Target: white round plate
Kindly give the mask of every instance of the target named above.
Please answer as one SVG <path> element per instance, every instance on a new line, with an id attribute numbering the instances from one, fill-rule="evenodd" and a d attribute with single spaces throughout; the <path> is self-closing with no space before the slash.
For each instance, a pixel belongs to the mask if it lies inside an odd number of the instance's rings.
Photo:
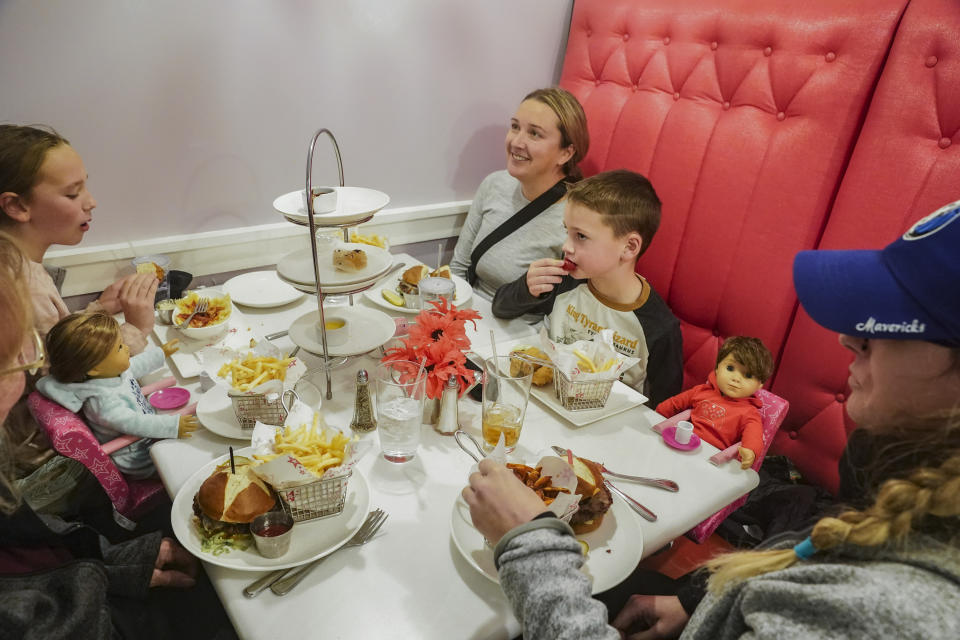
<path id="1" fill-rule="evenodd" d="M 356 292 L 366 287 L 370 286 L 370 281 L 358 283 L 351 283 L 346 285 L 330 286 L 323 285 L 323 295 L 349 294 Z M 312 295 L 316 295 L 316 287 L 312 284 L 307 284 L 291 281 L 284 279 L 282 275 L 278 275 L 281 281 L 285 282 L 298 291 Z"/>
<path id="2" fill-rule="evenodd" d="M 294 567 L 328 555 L 345 544 L 359 529 L 368 514 L 370 498 L 368 485 L 362 474 L 355 468 L 349 482 L 343 511 L 336 516 L 295 523 L 289 552 L 278 558 L 268 559 L 260 555 L 253 544 L 245 550 L 235 549 L 218 556 L 202 551 L 200 537 L 193 523 L 193 499 L 203 482 L 213 471 L 216 466 L 228 458 L 225 454 L 200 468 L 184 483 L 173 502 L 171 517 L 174 532 L 181 545 L 198 558 L 215 565 L 246 571 L 262 571 Z M 238 450 L 235 455 L 250 455 L 252 448 Z"/>
<path id="3" fill-rule="evenodd" d="M 274 271 L 260 271 L 242 274 L 231 278 L 222 285 L 225 291 L 230 294 L 233 303 L 255 308 L 269 308 L 282 306 L 298 300 L 302 297 L 303 293 L 282 281 Z"/>
<path id="4" fill-rule="evenodd" d="M 396 324 L 393 319 L 382 312 L 364 307 L 338 307 L 325 308 L 326 316 L 336 315 L 345 318 L 350 329 L 346 342 L 336 346 L 329 346 L 327 356 L 350 356 L 362 354 L 381 346 L 391 339 L 396 331 Z M 289 338 L 299 347 L 313 354 L 323 354 L 322 339 L 319 327 L 319 311 L 312 311 L 294 321 L 289 330 Z"/>
<path id="5" fill-rule="evenodd" d="M 318 267 L 321 286 L 336 286 L 363 283 L 377 278 L 384 274 L 393 263 L 391 254 L 384 249 L 370 245 L 358 243 L 341 243 L 338 248 L 347 250 L 362 249 L 367 255 L 367 266 L 360 271 L 350 272 L 339 271 L 334 268 L 332 260 L 332 253 L 318 256 Z M 277 273 L 285 280 L 296 283 L 313 286 L 315 281 L 311 249 L 309 247 L 284 256 L 277 264 Z"/>
<path id="6" fill-rule="evenodd" d="M 252 435 L 252 429 L 244 431 L 238 423 L 231 401 L 225 388 L 219 385 L 215 385 L 201 396 L 196 409 L 196 416 L 204 427 L 210 431 L 223 437 L 249 441 Z"/>
<path id="7" fill-rule="evenodd" d="M 590 549 L 581 571 L 591 579 L 593 595 L 612 588 L 628 577 L 640 561 L 643 548 L 642 531 L 636 518 L 623 501 L 615 497 L 612 506 L 597 530 L 576 537 L 587 542 Z M 451 534 L 456 547 L 467 561 L 476 569 L 494 582 L 498 582 L 498 575 L 493 559 L 493 549 L 473 526 L 468 506 L 459 496 L 454 503 L 451 519 Z"/>
<path id="8" fill-rule="evenodd" d="M 370 301 L 379 306 L 390 311 L 403 313 L 416 314 L 420 312 L 420 308 L 400 307 L 392 304 L 385 299 L 382 294 L 382 289 L 388 289 L 395 292 L 401 276 L 404 270 L 383 280 L 363 293 Z M 472 296 L 472 288 L 468 282 L 456 275 L 451 275 L 456 287 L 454 304 L 458 307 L 464 306 Z"/>
<path id="9" fill-rule="evenodd" d="M 335 224 L 345 224 L 358 221 L 375 213 L 389 204 L 390 198 L 385 193 L 373 189 L 358 187 L 328 187 L 334 189 L 337 193 L 337 206 L 336 210 L 324 213 L 315 213 L 315 221 L 320 224 L 328 225 Z M 303 190 L 297 190 L 282 195 L 276 198 L 273 203 L 274 209 L 292 221 L 304 224 L 308 224 L 308 213 L 304 207 L 303 196 Z M 316 187 L 321 185 L 312 185 Z"/>

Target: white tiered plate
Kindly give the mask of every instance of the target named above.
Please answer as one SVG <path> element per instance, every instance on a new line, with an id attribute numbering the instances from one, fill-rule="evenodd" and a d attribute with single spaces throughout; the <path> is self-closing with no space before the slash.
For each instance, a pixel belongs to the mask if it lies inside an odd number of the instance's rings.
<path id="1" fill-rule="evenodd" d="M 334 268 L 331 253 L 318 256 L 318 268 L 321 285 L 325 287 L 337 287 L 367 282 L 383 275 L 392 266 L 392 256 L 386 249 L 359 243 L 342 243 L 337 248 L 345 250 L 361 249 L 367 254 L 367 265 L 362 270 L 350 272 L 339 271 Z M 284 280 L 294 283 L 313 287 L 315 283 L 312 252 L 309 247 L 286 255 L 277 264 L 277 272 Z"/>
<path id="2" fill-rule="evenodd" d="M 384 344 L 391 339 L 396 331 L 396 324 L 393 319 L 382 312 L 364 307 L 336 307 L 335 313 L 333 309 L 327 312 L 342 317 L 349 323 L 350 333 L 345 343 L 335 346 L 329 346 L 327 356 L 351 356 L 366 353 Z M 289 330 L 289 337 L 296 345 L 309 352 L 316 354 L 323 354 L 322 339 L 319 323 L 319 311 L 312 311 L 294 321 Z"/>
<path id="3" fill-rule="evenodd" d="M 360 221 L 375 213 L 389 204 L 390 198 L 385 193 L 373 189 L 358 187 L 331 187 L 337 192 L 338 200 L 336 210 L 324 213 L 315 213 L 315 222 L 323 225 L 346 224 Z M 308 224 L 308 213 L 304 206 L 302 194 L 304 190 L 297 190 L 282 195 L 276 198 L 273 203 L 274 209 L 285 216 L 290 221 L 301 224 Z"/>

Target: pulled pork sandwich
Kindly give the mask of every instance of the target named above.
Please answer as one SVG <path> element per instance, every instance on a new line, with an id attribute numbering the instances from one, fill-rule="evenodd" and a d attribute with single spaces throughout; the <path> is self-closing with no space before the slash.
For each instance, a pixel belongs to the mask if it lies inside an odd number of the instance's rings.
<path id="1" fill-rule="evenodd" d="M 577 512 L 573 514 L 570 524 L 576 534 L 583 534 L 597 529 L 601 524 L 604 516 L 612 504 L 612 496 L 604 482 L 601 465 L 593 461 L 577 457 L 572 457 L 572 466 L 577 476 L 578 482 L 576 493 L 582 495 Z"/>
<path id="2" fill-rule="evenodd" d="M 232 548 L 246 549 L 252 541 L 249 531 L 249 523 L 256 517 L 273 509 L 277 499 L 270 487 L 254 474 L 251 462 L 245 458 L 239 457 L 234 460 L 236 473 L 232 473 L 229 460 L 219 465 L 200 487 L 193 501 L 194 523 L 203 540 L 202 550 L 217 555 L 227 552 Z"/>

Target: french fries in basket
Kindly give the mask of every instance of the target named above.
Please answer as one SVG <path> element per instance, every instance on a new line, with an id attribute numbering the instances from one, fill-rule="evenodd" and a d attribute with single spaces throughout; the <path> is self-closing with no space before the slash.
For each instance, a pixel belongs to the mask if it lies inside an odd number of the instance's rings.
<path id="1" fill-rule="evenodd" d="M 327 469 L 342 465 L 349 455 L 348 446 L 353 439 L 336 429 L 328 428 L 322 424 L 318 413 L 314 414 L 313 423 L 277 428 L 273 436 L 272 453 L 263 453 L 253 454 L 254 458 L 262 463 L 266 463 L 278 458 L 293 458 L 308 471 L 318 477 L 323 476 Z"/>
<path id="2" fill-rule="evenodd" d="M 229 379 L 232 387 L 239 391 L 248 391 L 270 380 L 285 381 L 287 370 L 295 359 L 290 357 L 284 358 L 279 358 L 267 356 L 259 356 L 249 353 L 241 359 L 236 358 L 222 365 L 217 374 L 220 377 Z"/>

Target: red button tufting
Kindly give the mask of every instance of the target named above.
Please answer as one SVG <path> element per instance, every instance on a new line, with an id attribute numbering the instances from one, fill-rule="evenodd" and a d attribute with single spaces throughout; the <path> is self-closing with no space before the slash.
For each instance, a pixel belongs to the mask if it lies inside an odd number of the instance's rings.
<path id="1" fill-rule="evenodd" d="M 724 101 L 722 106 L 724 110 L 726 110 L 730 109 L 731 105 L 729 101 Z"/>
<path id="2" fill-rule="evenodd" d="M 715 337 L 719 337 L 720 335 L 720 333 L 718 329 L 714 329 L 713 332 L 712 332 Z"/>
<path id="3" fill-rule="evenodd" d="M 778 112 L 776 117 L 779 121 L 783 121 L 785 118 L 786 117 L 784 112 L 780 111 L 782 112 Z"/>
<path id="4" fill-rule="evenodd" d="M 628 41 L 630 36 L 628 36 L 630 35 L 625 33 L 622 37 L 623 41 Z"/>
<path id="5" fill-rule="evenodd" d="M 669 36 L 667 36 L 663 38 L 663 44 L 665 45 L 669 45 L 671 40 Z"/>
<path id="6" fill-rule="evenodd" d="M 595 82 L 595 86 L 599 86 L 601 83 L 601 82 L 598 78 Z"/>
<path id="7" fill-rule="evenodd" d="M 673 95 L 674 100 L 679 100 L 680 95 L 679 92 L 675 92 Z"/>
<path id="8" fill-rule="evenodd" d="M 634 84 L 633 86 L 632 84 L 632 91 L 635 92 L 639 90 L 639 88 L 638 84 Z"/>
<path id="9" fill-rule="evenodd" d="M 714 41 L 710 44 L 711 51 L 712 50 L 716 50 L 718 47 L 718 42 Z"/>
<path id="10" fill-rule="evenodd" d="M 825 56 L 825 60 L 828 62 L 833 62 L 836 58 L 836 54 L 833 52 L 828 52 Z"/>
<path id="11" fill-rule="evenodd" d="M 925 65 L 929 68 L 931 68 L 935 66 L 938 62 L 938 58 L 935 56 L 930 56 L 925 60 Z"/>
<path id="12" fill-rule="evenodd" d="M 944 137 L 940 139 L 938 144 L 941 149 L 945 149 L 950 146 L 952 142 L 950 138 Z"/>
<path id="13" fill-rule="evenodd" d="M 839 403 L 843 403 L 845 400 L 845 395 L 841 393 L 837 393 L 839 394 L 836 394 L 836 401 Z"/>
<path id="14" fill-rule="evenodd" d="M 799 435 L 797 431 L 790 431 L 789 430 L 788 435 L 791 440 L 795 440 L 799 437 L 797 436 Z"/>
<path id="15" fill-rule="evenodd" d="M 772 53 L 772 48 L 768 46 L 763 51 L 764 56 L 770 56 Z"/>

